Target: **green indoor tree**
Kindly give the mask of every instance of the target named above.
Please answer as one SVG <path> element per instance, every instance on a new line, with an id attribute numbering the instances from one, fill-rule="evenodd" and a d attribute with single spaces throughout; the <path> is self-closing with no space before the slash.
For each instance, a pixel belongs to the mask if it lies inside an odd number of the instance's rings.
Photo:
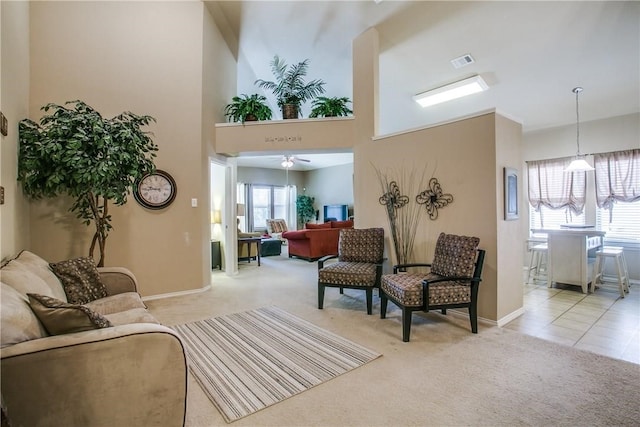
<path id="1" fill-rule="evenodd" d="M 116 205 L 125 205 L 128 195 L 138 179 L 156 168 L 153 161 L 158 147 L 152 141 L 150 133 L 141 128 L 156 120 L 150 116 L 139 116 L 130 112 L 125 112 L 111 119 L 105 119 L 93 108 L 81 101 L 66 102 L 72 108 L 50 103 L 40 109 L 51 114 L 43 115 L 39 123 L 26 118 L 19 123 L 18 179 L 22 184 L 24 194 L 32 199 L 49 198 L 67 195 L 75 200 L 70 210 L 87 225 L 94 223 L 95 229 L 88 256 L 93 257 L 95 246 L 99 246 L 100 258 L 96 265 L 104 266 L 106 238 L 112 228 L 108 206 L 109 200 Z"/>
<path id="2" fill-rule="evenodd" d="M 303 225 L 315 218 L 315 209 L 313 205 L 315 199 L 307 195 L 298 195 L 296 201 L 296 207 L 298 220 L 301 225 Z"/>

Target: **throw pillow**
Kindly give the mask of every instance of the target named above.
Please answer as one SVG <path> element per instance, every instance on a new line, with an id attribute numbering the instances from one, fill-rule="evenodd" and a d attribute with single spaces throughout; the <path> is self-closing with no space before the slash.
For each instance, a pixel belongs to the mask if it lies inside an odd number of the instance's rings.
<path id="1" fill-rule="evenodd" d="M 105 285 L 101 280 L 100 275 L 93 259 L 89 257 L 82 257 L 50 264 L 51 269 L 58 277 L 62 283 L 68 302 L 74 304 L 84 304 L 100 298 L 106 297 L 107 293 Z"/>
<path id="2" fill-rule="evenodd" d="M 29 303 L 31 308 L 50 335 L 58 335 L 89 330 L 111 327 L 112 325 L 110 321 L 100 314 L 82 305 L 69 304 L 55 298 L 42 295 L 29 293 Z"/>

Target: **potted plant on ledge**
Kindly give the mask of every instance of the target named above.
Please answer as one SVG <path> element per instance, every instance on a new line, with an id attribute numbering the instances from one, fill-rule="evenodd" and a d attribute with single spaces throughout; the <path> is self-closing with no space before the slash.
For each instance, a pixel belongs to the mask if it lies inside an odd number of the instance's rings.
<path id="1" fill-rule="evenodd" d="M 351 102 L 348 97 L 318 97 L 313 101 L 311 112 L 309 118 L 326 117 L 348 116 L 354 112 L 346 106 Z"/>
<path id="2" fill-rule="evenodd" d="M 276 55 L 271 62 L 271 69 L 276 81 L 267 81 L 259 79 L 254 82 L 261 88 L 271 90 L 276 97 L 278 102 L 278 106 L 282 109 L 283 119 L 289 119 L 301 117 L 300 105 L 305 102 L 312 99 L 325 92 L 324 83 L 321 79 L 316 79 L 306 83 L 304 79 L 308 70 L 308 59 L 293 65 L 288 66 L 285 61 Z"/>
<path id="3" fill-rule="evenodd" d="M 240 96 L 234 96 L 231 103 L 226 106 L 224 112 L 229 122 L 239 122 L 243 123 L 246 121 L 270 120 L 272 116 L 272 112 L 270 108 L 266 103 L 267 100 L 265 96 L 257 94 L 248 95 L 244 94 Z"/>

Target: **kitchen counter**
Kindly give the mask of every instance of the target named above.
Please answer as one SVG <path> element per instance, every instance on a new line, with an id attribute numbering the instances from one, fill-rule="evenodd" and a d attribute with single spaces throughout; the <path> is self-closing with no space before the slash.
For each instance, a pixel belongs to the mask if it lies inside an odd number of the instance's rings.
<path id="1" fill-rule="evenodd" d="M 595 252 L 603 246 L 604 231 L 597 230 L 593 227 L 585 227 L 583 228 L 537 229 L 532 230 L 535 234 L 540 233 L 547 234 L 548 256 L 547 260 L 548 266 L 547 283 L 548 287 L 552 287 L 554 283 L 561 283 L 571 285 L 580 286 L 583 293 L 588 293 L 588 284 L 592 281 L 593 271 L 593 265 L 595 261 Z"/>

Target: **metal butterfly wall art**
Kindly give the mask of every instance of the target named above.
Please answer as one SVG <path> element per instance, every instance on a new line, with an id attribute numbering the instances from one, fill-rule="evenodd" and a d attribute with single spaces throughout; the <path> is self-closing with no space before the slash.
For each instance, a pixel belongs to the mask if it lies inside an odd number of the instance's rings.
<path id="1" fill-rule="evenodd" d="M 409 197 L 401 194 L 399 187 L 395 181 L 391 181 L 388 185 L 388 191 L 379 198 L 379 204 L 387 206 L 388 211 L 390 208 L 399 209 L 407 205 L 409 201 Z"/>
<path id="2" fill-rule="evenodd" d="M 432 221 L 438 218 L 438 209 L 442 208 L 453 202 L 453 196 L 450 194 L 443 194 L 443 192 L 440 184 L 436 178 L 431 178 L 429 181 L 429 187 L 427 190 L 423 191 L 416 196 L 416 202 L 419 204 L 424 204 L 429 216 Z"/>

